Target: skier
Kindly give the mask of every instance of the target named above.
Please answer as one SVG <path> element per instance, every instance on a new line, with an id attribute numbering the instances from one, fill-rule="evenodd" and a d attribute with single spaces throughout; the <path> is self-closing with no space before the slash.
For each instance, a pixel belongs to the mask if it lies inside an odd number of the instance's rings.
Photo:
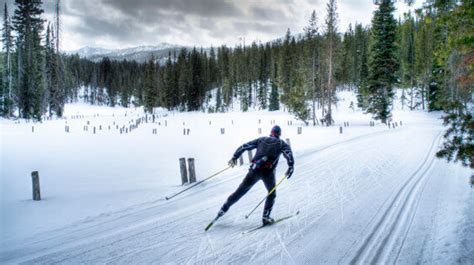
<path id="1" fill-rule="evenodd" d="M 287 143 L 280 139 L 281 129 L 277 124 L 272 128 L 270 137 L 261 137 L 242 145 L 236 150 L 228 164 L 232 167 L 236 165 L 237 160 L 244 151 L 257 148 L 256 153 L 252 160 L 251 165 L 247 174 L 240 185 L 235 192 L 230 195 L 227 200 L 218 212 L 217 219 L 224 215 L 232 205 L 236 202 L 251 189 L 253 185 L 261 179 L 269 193 L 274 188 L 276 183 L 275 178 L 275 172 L 281 152 L 288 162 L 288 169 L 285 176 L 289 179 L 292 175 L 294 170 L 294 162 L 292 152 L 290 147 Z M 266 198 L 262 220 L 263 225 L 271 224 L 274 220 L 270 216 L 276 196 L 275 191 Z"/>

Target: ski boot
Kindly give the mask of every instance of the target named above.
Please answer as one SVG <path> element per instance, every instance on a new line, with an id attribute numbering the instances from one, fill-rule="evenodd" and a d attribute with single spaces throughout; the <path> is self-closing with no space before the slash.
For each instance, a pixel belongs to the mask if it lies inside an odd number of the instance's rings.
<path id="1" fill-rule="evenodd" d="M 262 218 L 262 222 L 263 226 L 269 225 L 275 222 L 276 221 L 272 218 L 268 216 L 263 216 Z"/>

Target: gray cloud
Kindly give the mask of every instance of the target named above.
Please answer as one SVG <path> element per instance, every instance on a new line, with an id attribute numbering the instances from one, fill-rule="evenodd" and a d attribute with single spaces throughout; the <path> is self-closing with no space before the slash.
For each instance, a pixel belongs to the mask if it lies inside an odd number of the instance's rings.
<path id="1" fill-rule="evenodd" d="M 286 20 L 288 19 L 286 15 L 281 10 L 269 7 L 253 7 L 251 10 L 252 17 L 255 19 L 261 20 L 274 21 L 279 21 Z"/>
<path id="2" fill-rule="evenodd" d="M 61 0 L 62 28 L 62 47 L 67 50 L 77 49 L 83 46 L 101 46 L 105 48 L 119 48 L 142 45 L 151 45 L 164 42 L 190 46 L 205 46 L 226 44 L 232 46 L 238 43 L 240 38 L 245 37 L 247 44 L 254 40 L 266 41 L 278 38 L 284 35 L 287 28 L 296 33 L 300 32 L 307 23 L 310 14 L 313 9 L 317 11 L 320 24 L 324 21 L 327 0 Z M 370 21 L 373 8 L 372 1 L 338 0 L 341 30 L 345 29 L 349 22 L 361 21 L 366 23 Z M 51 21 L 54 17 L 54 13 L 56 0 L 43 0 L 43 8 L 45 12 L 45 18 Z M 14 0 L 7 0 L 12 14 L 14 7 Z"/>
<path id="3" fill-rule="evenodd" d="M 191 1 L 187 0 L 137 0 L 133 1 L 127 0 L 103 0 L 102 4 L 121 10 L 123 13 L 138 17 L 143 16 L 156 16 L 155 12 L 162 10 L 170 11 L 184 14 L 201 16 L 206 17 L 233 17 L 242 15 L 242 13 L 234 3 L 221 0 L 195 0 Z"/>

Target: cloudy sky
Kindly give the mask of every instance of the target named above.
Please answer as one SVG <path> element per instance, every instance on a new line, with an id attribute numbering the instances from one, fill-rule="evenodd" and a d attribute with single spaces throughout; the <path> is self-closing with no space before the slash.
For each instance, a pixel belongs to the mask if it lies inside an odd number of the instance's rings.
<path id="1" fill-rule="evenodd" d="M 246 44 L 256 41 L 264 42 L 283 36 L 288 27 L 294 33 L 300 33 L 306 24 L 313 9 L 317 12 L 319 23 L 323 24 L 326 13 L 326 0 L 61 0 L 62 14 L 62 32 L 61 45 L 63 50 L 74 50 L 85 46 L 109 48 L 123 48 L 144 45 L 153 45 L 164 42 L 189 46 L 216 46 L 224 44 L 233 46 L 245 40 Z M 375 7 L 372 0 L 338 0 L 337 4 L 339 17 L 338 25 L 339 31 L 345 31 L 350 23 L 360 22 L 367 25 L 370 21 Z M 54 6 L 55 0 L 44 0 L 45 19 L 53 19 Z M 397 17 L 410 8 L 403 3 L 397 3 Z M 10 10 L 14 7 L 13 0 L 8 0 Z M 422 5 L 418 0 L 414 7 Z"/>

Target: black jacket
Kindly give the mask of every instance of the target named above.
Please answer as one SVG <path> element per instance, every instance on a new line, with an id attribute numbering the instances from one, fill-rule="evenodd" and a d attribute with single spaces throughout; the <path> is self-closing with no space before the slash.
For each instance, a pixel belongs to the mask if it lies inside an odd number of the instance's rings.
<path id="1" fill-rule="evenodd" d="M 271 136 L 269 137 L 261 137 L 249 142 L 244 144 L 237 149 L 233 155 L 233 159 L 237 159 L 241 156 L 243 152 L 247 150 L 251 150 L 257 148 L 256 154 L 253 156 L 252 163 L 256 164 L 256 169 L 263 168 L 275 169 L 278 163 L 279 157 L 282 153 L 290 167 L 294 165 L 294 161 L 291 149 L 287 143 L 280 139 L 276 137 Z"/>

